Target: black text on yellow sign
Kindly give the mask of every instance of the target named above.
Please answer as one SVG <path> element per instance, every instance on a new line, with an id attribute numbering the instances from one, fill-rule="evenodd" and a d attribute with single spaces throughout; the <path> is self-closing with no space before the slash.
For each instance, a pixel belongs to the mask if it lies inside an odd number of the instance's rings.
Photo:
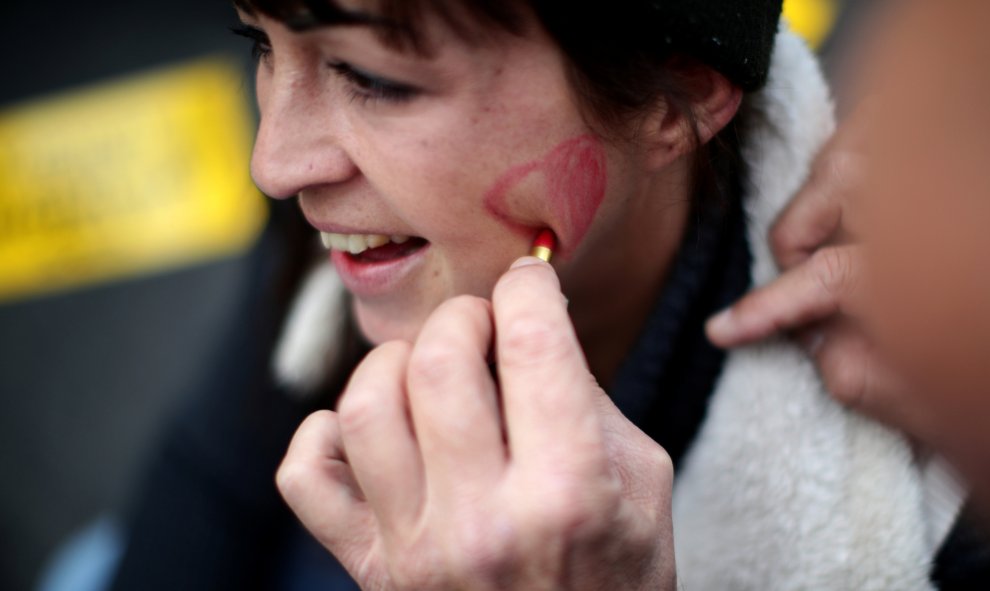
<path id="1" fill-rule="evenodd" d="M 262 224 L 267 209 L 249 177 L 248 167 L 253 125 L 240 66 L 222 59 L 209 59 L 46 98 L 0 111 L 0 299 L 15 298 L 174 267 L 237 252 L 254 240 Z"/>

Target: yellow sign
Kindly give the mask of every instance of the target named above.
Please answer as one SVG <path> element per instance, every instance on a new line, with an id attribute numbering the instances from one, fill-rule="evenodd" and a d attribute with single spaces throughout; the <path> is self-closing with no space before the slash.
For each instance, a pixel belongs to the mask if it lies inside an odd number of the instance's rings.
<path id="1" fill-rule="evenodd" d="M 828 38 L 836 22 L 839 11 L 838 0 L 784 0 L 784 14 L 794 31 L 801 35 L 813 48 L 818 49 Z"/>
<path id="2" fill-rule="evenodd" d="M 263 223 L 266 210 L 263 199 L 250 180 L 248 166 L 253 127 L 241 67 L 221 59 L 208 59 L 30 102 L 0 111 L 0 299 L 19 297 L 182 265 L 237 252 L 253 241 Z"/>

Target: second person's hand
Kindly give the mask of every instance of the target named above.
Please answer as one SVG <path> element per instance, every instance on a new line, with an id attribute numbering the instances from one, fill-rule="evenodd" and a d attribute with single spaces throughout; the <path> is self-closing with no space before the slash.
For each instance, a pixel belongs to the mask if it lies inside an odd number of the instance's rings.
<path id="1" fill-rule="evenodd" d="M 742 346 L 778 334 L 788 334 L 800 341 L 815 361 L 827 389 L 837 401 L 864 414 L 910 434 L 926 434 L 928 413 L 910 400 L 909 386 L 891 369 L 871 343 L 863 323 L 867 282 L 862 246 L 858 241 L 866 163 L 864 139 L 873 103 L 860 108 L 842 127 L 817 158 L 809 181 L 776 221 L 769 238 L 777 263 L 783 273 L 778 279 L 749 293 L 737 303 L 708 322 L 707 333 L 714 344 L 726 348 Z"/>

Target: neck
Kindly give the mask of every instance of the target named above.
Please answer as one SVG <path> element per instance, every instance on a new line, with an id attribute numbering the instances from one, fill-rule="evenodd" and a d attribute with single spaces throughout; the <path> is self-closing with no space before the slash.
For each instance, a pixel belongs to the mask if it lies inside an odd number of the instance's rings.
<path id="1" fill-rule="evenodd" d="M 604 239 L 593 250 L 572 282 L 564 275 L 573 320 L 592 372 L 602 385 L 610 384 L 623 360 L 639 335 L 667 278 L 684 236 L 691 207 L 686 168 L 678 167 L 676 174 L 653 180 L 639 192 L 640 196 Z"/>

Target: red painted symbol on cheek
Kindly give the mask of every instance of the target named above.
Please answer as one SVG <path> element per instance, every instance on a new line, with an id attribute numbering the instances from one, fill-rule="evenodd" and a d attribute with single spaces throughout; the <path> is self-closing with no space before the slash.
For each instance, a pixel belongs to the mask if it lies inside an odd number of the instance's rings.
<path id="1" fill-rule="evenodd" d="M 517 231 L 531 237 L 535 227 L 518 222 L 524 211 L 536 211 L 547 216 L 544 222 L 557 232 L 565 251 L 572 251 L 583 239 L 592 223 L 605 195 L 607 180 L 605 151 L 599 139 L 590 135 L 584 135 L 561 143 L 542 159 L 517 166 L 506 172 L 485 196 L 485 205 L 489 212 Z M 541 175 L 545 186 L 544 204 L 536 207 L 509 201 L 510 191 L 532 175 Z"/>

